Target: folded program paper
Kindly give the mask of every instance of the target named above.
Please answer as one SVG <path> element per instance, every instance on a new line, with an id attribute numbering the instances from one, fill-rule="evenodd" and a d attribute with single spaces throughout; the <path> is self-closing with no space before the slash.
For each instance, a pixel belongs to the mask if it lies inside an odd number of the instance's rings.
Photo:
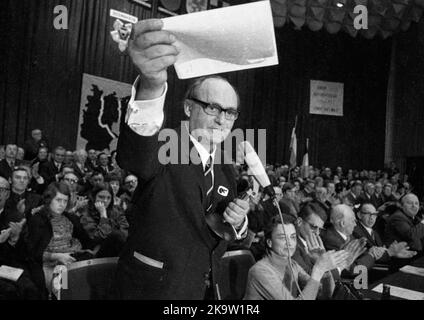
<path id="1" fill-rule="evenodd" d="M 393 297 L 394 296 L 408 300 L 424 300 L 424 293 L 399 287 L 394 286 L 390 285 L 390 293 Z M 373 289 L 372 290 L 379 293 L 382 293 L 383 288 L 383 284 L 380 284 Z"/>
<path id="2" fill-rule="evenodd" d="M 169 31 L 177 37 L 175 44 L 180 51 L 175 66 L 178 77 L 183 79 L 219 73 L 254 68 L 278 64 L 278 60 L 272 15 L 269 1 L 260 1 L 252 3 L 176 16 L 163 19 L 164 25 L 163 29 Z"/>
<path id="3" fill-rule="evenodd" d="M 416 267 L 408 265 L 405 266 L 399 269 L 401 271 L 405 273 L 407 273 L 415 275 L 422 276 L 424 277 L 424 268 Z"/>

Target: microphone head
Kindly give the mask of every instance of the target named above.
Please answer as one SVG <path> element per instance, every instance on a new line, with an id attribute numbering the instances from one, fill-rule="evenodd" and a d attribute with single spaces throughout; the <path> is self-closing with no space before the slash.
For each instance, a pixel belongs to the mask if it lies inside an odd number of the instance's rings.
<path id="1" fill-rule="evenodd" d="M 253 175 L 262 187 L 264 188 L 271 185 L 269 178 L 261 161 L 259 157 L 254 149 L 248 141 L 242 141 L 239 146 L 239 151 L 244 155 L 244 159 Z"/>

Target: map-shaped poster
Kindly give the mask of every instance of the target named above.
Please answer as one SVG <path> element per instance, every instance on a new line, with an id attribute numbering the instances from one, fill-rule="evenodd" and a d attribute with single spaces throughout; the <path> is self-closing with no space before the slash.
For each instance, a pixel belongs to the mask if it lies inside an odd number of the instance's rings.
<path id="1" fill-rule="evenodd" d="M 130 98 L 131 90 L 131 85 L 124 83 L 115 81 L 108 79 L 87 74 L 83 74 L 78 132 L 77 145 L 77 149 L 90 149 L 101 150 L 108 149 L 111 151 L 116 149 L 119 132 L 120 117 L 125 115 L 128 102 Z"/>

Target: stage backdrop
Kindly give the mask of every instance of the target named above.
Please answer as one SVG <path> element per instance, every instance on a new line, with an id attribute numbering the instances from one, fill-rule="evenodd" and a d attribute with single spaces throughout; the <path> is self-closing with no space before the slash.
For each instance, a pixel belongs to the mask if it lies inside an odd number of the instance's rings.
<path id="1" fill-rule="evenodd" d="M 76 148 L 102 150 L 106 149 L 115 150 L 117 145 L 117 139 L 119 136 L 119 127 L 121 116 L 125 114 L 130 97 L 132 85 L 83 73 L 78 131 L 77 143 Z"/>
<path id="2" fill-rule="evenodd" d="M 298 165 L 303 155 L 305 138 L 310 138 L 309 158 L 311 164 L 330 166 L 342 165 L 357 168 L 381 168 L 384 160 L 385 111 L 391 40 L 355 38 L 342 32 L 333 35 L 326 32 L 314 32 L 307 29 L 297 30 L 286 24 L 283 28 L 275 30 L 280 64 L 276 66 L 226 74 L 239 91 L 241 103 L 241 115 L 234 127 L 267 129 L 267 158 L 269 162 L 288 163 L 290 138 L 295 116 L 298 115 L 297 137 L 299 142 L 298 155 Z M 0 34 L 5 50 L 0 50 L 0 144 L 11 142 L 24 143 L 33 128 L 38 127 L 44 130 L 53 146 L 60 145 L 70 149 L 75 148 L 79 129 L 82 77 L 84 73 L 131 84 L 136 78 L 137 72 L 129 58 L 119 52 L 109 33 L 113 29 L 110 9 L 121 11 L 145 20 L 151 16 L 150 11 L 127 0 L 33 0 L 29 1 L 1 0 L 0 5 L 0 24 L 6 32 Z M 309 114 L 310 96 L 310 80 L 317 80 L 344 83 L 343 117 Z M 177 80 L 174 69 L 169 68 L 167 99 L 165 103 L 166 123 L 167 127 L 176 127 L 184 116 L 181 100 L 189 82 Z M 55 5 L 67 6 L 69 14 L 69 28 L 65 30 L 56 30 L 53 25 Z M 407 50 L 413 51 L 416 44 L 412 41 Z M 407 91 L 411 97 L 418 92 Z"/>

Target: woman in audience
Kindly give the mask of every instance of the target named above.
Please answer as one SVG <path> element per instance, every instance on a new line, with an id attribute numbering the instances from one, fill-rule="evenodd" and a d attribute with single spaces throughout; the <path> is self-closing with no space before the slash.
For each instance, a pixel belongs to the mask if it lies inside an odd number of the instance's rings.
<path id="1" fill-rule="evenodd" d="M 129 225 L 123 211 L 120 207 L 114 205 L 113 200 L 113 191 L 109 184 L 105 183 L 95 187 L 89 197 L 88 205 L 78 211 L 81 223 L 91 239 L 97 245 L 97 250 L 96 257 L 111 257 L 119 255 L 123 245 L 127 238 Z"/>
<path id="2" fill-rule="evenodd" d="M 310 276 L 291 258 L 294 254 L 296 250 L 297 240 L 296 230 L 294 224 L 294 220 L 291 216 L 285 215 L 283 224 L 279 216 L 275 217 L 272 222 L 267 228 L 265 232 L 265 237 L 267 253 L 265 257 L 256 263 L 249 271 L 246 291 L 244 299 L 249 300 L 292 300 L 296 299 L 311 300 L 315 300 L 322 283 L 322 296 L 331 297 L 334 289 L 334 281 L 332 276 L 327 272 L 338 267 L 343 268 L 348 264 L 349 255 L 346 251 L 342 250 L 336 252 L 330 251 L 322 254 L 316 261 L 314 265 Z"/>
<path id="3" fill-rule="evenodd" d="M 120 191 L 121 187 L 121 179 L 119 175 L 112 173 L 107 176 L 107 182 L 109 183 L 113 193 L 113 205 L 117 206 L 121 206 L 122 201 L 120 197 L 118 195 Z"/>
<path id="4" fill-rule="evenodd" d="M 68 185 L 62 182 L 54 182 L 47 187 L 43 196 L 45 205 L 40 211 L 31 218 L 28 224 L 28 244 L 29 252 L 40 266 L 39 279 L 43 279 L 48 288 L 50 288 L 54 267 L 59 264 L 68 265 L 76 261 L 79 255 L 85 253 L 81 248 L 90 247 L 90 240 L 87 234 L 82 227 L 78 218 L 70 214 L 65 211 L 67 207 L 70 195 L 70 191 Z M 39 281 L 38 286 L 44 285 L 43 281 Z M 44 273 L 40 270 L 42 265 Z"/>

